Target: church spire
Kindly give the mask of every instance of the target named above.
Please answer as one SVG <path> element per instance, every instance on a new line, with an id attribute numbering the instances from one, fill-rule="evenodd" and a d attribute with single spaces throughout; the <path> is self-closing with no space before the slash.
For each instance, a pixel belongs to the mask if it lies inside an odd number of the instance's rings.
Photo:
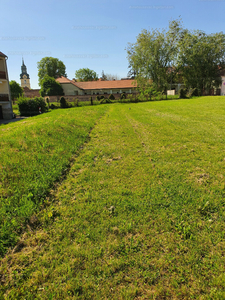
<path id="1" fill-rule="evenodd" d="M 22 56 L 22 61 L 21 72 L 20 77 L 21 83 L 21 87 L 26 87 L 30 88 L 30 78 L 28 73 L 27 72 L 27 68 L 25 64 L 24 65 L 24 60 Z"/>

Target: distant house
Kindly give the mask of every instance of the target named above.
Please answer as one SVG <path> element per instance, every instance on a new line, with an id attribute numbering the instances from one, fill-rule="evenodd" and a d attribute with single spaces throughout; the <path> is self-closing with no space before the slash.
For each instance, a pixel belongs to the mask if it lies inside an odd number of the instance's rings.
<path id="1" fill-rule="evenodd" d="M 62 77 L 57 78 L 56 81 L 60 83 L 63 89 L 65 95 L 71 96 L 74 95 L 95 95 L 114 94 L 118 94 L 127 93 L 132 94 L 135 90 L 136 84 L 134 80 L 132 79 L 125 79 L 108 81 L 104 81 L 101 79 L 97 80 L 99 81 L 78 82 L 73 79 L 74 80 L 70 80 L 67 78 L 62 76 Z"/>
<path id="2" fill-rule="evenodd" d="M 10 91 L 8 75 L 6 60 L 7 60 L 7 56 L 1 52 L 0 53 L 0 119 L 11 119 L 13 118 L 13 114 L 11 98 Z"/>

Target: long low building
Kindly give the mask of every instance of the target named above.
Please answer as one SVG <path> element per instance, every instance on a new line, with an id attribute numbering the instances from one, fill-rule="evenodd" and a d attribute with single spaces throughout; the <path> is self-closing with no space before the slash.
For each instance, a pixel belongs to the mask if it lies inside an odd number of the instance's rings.
<path id="1" fill-rule="evenodd" d="M 7 60 L 7 56 L 1 52 L 0 53 L 0 119 L 11 119 L 13 118 L 13 114 L 11 98 L 10 91 L 8 75 L 6 60 Z"/>
<path id="2" fill-rule="evenodd" d="M 100 79 L 98 81 L 78 82 L 73 79 L 74 80 L 70 80 L 67 78 L 62 76 L 62 77 L 57 78 L 56 81 L 59 82 L 63 89 L 65 95 L 93 95 L 116 94 L 127 93 L 131 94 L 135 91 L 136 83 L 133 79 L 125 79 L 108 81 L 104 81 Z"/>

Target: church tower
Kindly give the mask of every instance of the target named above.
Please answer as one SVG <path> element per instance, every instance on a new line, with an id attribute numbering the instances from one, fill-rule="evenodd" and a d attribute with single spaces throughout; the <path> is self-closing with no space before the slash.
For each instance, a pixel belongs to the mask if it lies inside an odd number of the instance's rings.
<path id="1" fill-rule="evenodd" d="M 22 58 L 22 62 L 21 71 L 22 73 L 20 74 L 21 86 L 21 87 L 25 88 L 23 87 L 26 87 L 30 89 L 30 81 L 29 74 L 27 72 L 27 68 L 24 63 L 24 61 Z"/>

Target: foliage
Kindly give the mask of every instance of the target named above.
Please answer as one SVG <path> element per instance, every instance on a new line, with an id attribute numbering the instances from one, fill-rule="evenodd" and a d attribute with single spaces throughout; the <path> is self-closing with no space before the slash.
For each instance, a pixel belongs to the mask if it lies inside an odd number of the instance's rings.
<path id="1" fill-rule="evenodd" d="M 79 101 L 77 97 L 75 100 L 74 98 L 74 107 L 78 107 L 79 105 Z"/>
<path id="2" fill-rule="evenodd" d="M 41 97 L 30 98 L 20 97 L 17 102 L 18 107 L 19 109 L 20 115 L 25 116 L 32 116 L 40 114 L 39 108 L 41 108 L 41 113 L 42 113 L 46 112 L 47 108 L 47 106 L 45 100 Z"/>
<path id="3" fill-rule="evenodd" d="M 64 95 L 63 89 L 59 82 L 57 82 L 54 78 L 47 75 L 41 80 L 41 88 L 39 92 L 42 97 L 46 96 L 63 95 Z"/>
<path id="4" fill-rule="evenodd" d="M 75 72 L 75 76 L 76 80 L 84 82 L 82 81 L 94 81 L 98 80 L 98 76 L 95 71 L 91 70 L 88 68 L 84 68 L 80 69 Z"/>
<path id="5" fill-rule="evenodd" d="M 103 70 L 102 73 L 101 78 L 103 81 L 108 80 L 106 75 L 105 74 Z"/>
<path id="6" fill-rule="evenodd" d="M 108 103 L 112 103 L 112 101 L 110 99 L 104 98 L 104 95 L 103 98 L 101 96 L 100 104 Z"/>
<path id="7" fill-rule="evenodd" d="M 119 76 L 115 74 L 112 74 L 109 73 L 105 74 L 105 75 L 108 81 L 116 80 L 120 80 L 120 76 Z"/>
<path id="8" fill-rule="evenodd" d="M 184 99 L 187 98 L 187 89 L 181 88 L 179 91 L 179 97 L 180 99 Z"/>
<path id="9" fill-rule="evenodd" d="M 177 39 L 179 23 L 178 21 L 172 21 L 169 25 L 169 29 L 166 33 L 165 29 L 161 31 L 157 30 L 147 31 L 149 30 L 144 30 L 138 35 L 136 43 L 128 45 L 127 49 L 129 66 L 135 75 L 138 79 L 143 78 L 147 83 L 150 79 L 154 82 L 155 88 L 159 91 L 163 91 L 167 88 L 168 82 L 172 81 L 172 80 L 176 73 L 175 62 L 176 64 L 177 50 Z"/>
<path id="10" fill-rule="evenodd" d="M 49 107 L 51 108 L 49 109 L 55 109 L 59 108 L 59 106 L 53 103 L 51 103 Z"/>
<path id="11" fill-rule="evenodd" d="M 57 78 L 62 76 L 67 77 L 66 72 L 66 68 L 63 62 L 60 60 L 56 58 L 50 57 L 43 57 L 37 64 L 38 70 L 39 84 L 40 86 L 41 82 L 46 75 L 52 77 L 56 79 Z"/>
<path id="12" fill-rule="evenodd" d="M 12 80 L 9 82 L 10 88 L 11 97 L 13 101 L 17 98 L 20 98 L 18 97 L 22 96 L 23 92 L 23 89 L 16 81 Z"/>
<path id="13" fill-rule="evenodd" d="M 49 108 L 50 104 L 49 98 L 48 96 L 45 100 L 48 105 Z"/>
<path id="14" fill-rule="evenodd" d="M 195 89 L 190 89 L 188 92 L 188 97 L 190 97 L 190 98 L 195 96 L 199 96 L 199 92 L 197 88 L 193 88 Z"/>
<path id="15" fill-rule="evenodd" d="M 112 94 L 110 94 L 109 97 L 110 100 L 115 100 L 115 96 Z"/>
<path id="16" fill-rule="evenodd" d="M 71 106 L 68 102 L 64 97 L 61 97 L 60 100 L 60 107 L 63 108 L 67 108 L 71 107 Z"/>
<path id="17" fill-rule="evenodd" d="M 158 91 L 163 92 L 167 95 L 167 88 L 174 82 L 183 82 L 187 88 L 196 88 L 202 92 L 218 87 L 221 83 L 221 78 L 220 74 L 221 70 L 225 68 L 225 36 L 222 32 L 208 35 L 202 31 L 198 30 L 192 32 L 182 27 L 181 20 L 174 20 L 169 23 L 169 28 L 167 31 L 164 29 L 160 31 L 155 29 L 151 31 L 144 30 L 138 35 L 136 43 L 128 45 L 127 50 L 129 67 L 137 80 L 143 79 L 147 82 L 151 79 Z"/>
<path id="18" fill-rule="evenodd" d="M 121 101 L 122 99 L 126 99 L 126 93 L 124 91 L 120 96 Z"/>
<path id="19" fill-rule="evenodd" d="M 178 60 L 179 68 L 183 78 L 185 85 L 189 88 L 197 88 L 202 94 L 203 90 L 208 90 L 215 87 L 219 87 L 221 83 L 221 79 L 220 72 L 225 66 L 225 34 L 221 33 L 210 34 L 208 35 L 202 31 L 198 30 L 191 32 L 187 30 L 183 30 L 179 45 L 179 53 Z"/>

